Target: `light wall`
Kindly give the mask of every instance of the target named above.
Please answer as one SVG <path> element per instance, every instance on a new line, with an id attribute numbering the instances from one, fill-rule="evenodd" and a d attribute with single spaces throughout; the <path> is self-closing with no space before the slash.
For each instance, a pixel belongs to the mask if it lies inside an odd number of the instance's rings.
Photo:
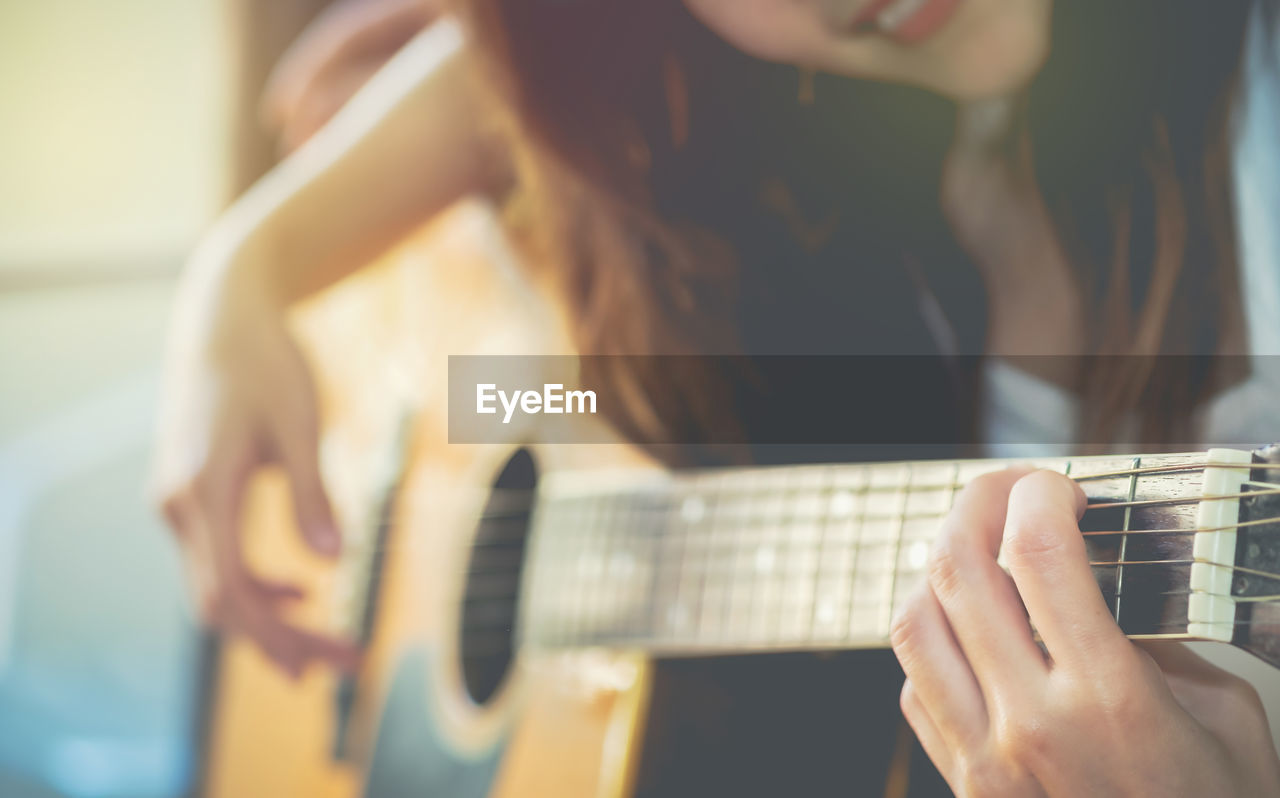
<path id="1" fill-rule="evenodd" d="M 17 270 L 72 269 L 78 272 L 171 268 L 223 199 L 225 51 L 219 0 L 0 0 L 0 280 Z"/>

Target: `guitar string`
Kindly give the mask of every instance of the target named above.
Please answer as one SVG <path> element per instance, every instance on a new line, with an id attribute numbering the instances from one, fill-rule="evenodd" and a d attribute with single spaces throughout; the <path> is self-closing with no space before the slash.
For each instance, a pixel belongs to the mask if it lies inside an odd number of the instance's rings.
<path id="1" fill-rule="evenodd" d="M 1134 530 L 1100 531 L 1082 531 L 1082 537 L 1095 537 L 1129 535 L 1169 535 L 1192 534 L 1226 531 L 1242 528 L 1271 524 L 1280 521 L 1280 516 L 1275 516 L 1241 522 L 1234 524 L 1208 527 L 1176 528 Z"/>
<path id="2" fill-rule="evenodd" d="M 567 633 L 563 631 L 538 636 L 532 645 L 543 649 L 576 648 L 593 644 L 642 645 L 658 643 L 661 635 L 649 635 L 633 630 L 614 632 L 598 629 L 587 632 Z M 850 632 L 838 635 L 824 635 L 777 641 L 784 645 L 794 645 L 796 651 L 841 649 L 842 644 L 861 642 L 888 643 L 888 636 Z M 722 632 L 718 637 L 709 637 L 695 632 L 696 639 L 684 636 L 668 637 L 683 646 L 692 646 L 700 650 L 713 651 L 757 644 L 771 645 L 748 633 L 740 635 Z M 1164 621 L 1146 627 L 1142 630 L 1126 633 L 1130 637 L 1141 638 L 1145 635 L 1168 635 L 1172 633 L 1157 631 L 1164 629 L 1179 629 L 1187 642 L 1196 640 L 1185 636 L 1186 623 L 1178 621 Z M 513 652 L 529 644 L 520 642 L 511 637 L 500 638 L 496 633 L 481 636 L 482 640 L 501 640 L 501 644 L 482 653 Z M 1241 627 L 1254 625 L 1255 620 L 1219 622 L 1215 626 Z"/>
<path id="3" fill-rule="evenodd" d="M 1085 510 L 1116 509 L 1123 507 L 1151 507 L 1273 495 L 1280 495 L 1280 488 L 1257 491 L 1189 498 L 1089 504 Z M 1194 534 L 1206 532 L 1225 531 L 1236 528 L 1262 525 L 1280 521 L 1280 516 L 1214 527 L 1194 527 L 1173 529 L 1084 531 L 1083 535 L 1088 537 L 1128 535 L 1181 534 Z M 818 513 L 808 520 L 820 524 L 847 523 L 910 522 L 945 518 L 949 512 L 866 515 L 855 515 L 834 519 Z M 525 543 L 529 532 L 525 529 L 511 536 L 481 536 L 472 542 L 471 548 L 510 546 Z M 361 552 L 413 549 L 418 546 L 400 541 L 373 547 L 360 547 Z M 482 515 L 478 523 L 509 518 L 516 518 L 528 513 L 516 514 Z M 771 526 L 774 522 L 770 519 L 745 519 L 741 520 L 744 526 Z M 665 518 L 665 511 L 659 511 Z"/>
<path id="4" fill-rule="evenodd" d="M 1199 563 L 1211 565 L 1273 580 L 1280 581 L 1280 574 L 1241 566 L 1214 563 L 1200 558 L 1185 559 L 1089 561 L 1090 567 L 1106 567 L 1146 565 L 1151 566 L 1187 566 Z M 469 591 L 456 600 L 444 603 L 448 606 L 456 607 L 470 603 L 503 601 L 512 603 L 520 596 L 519 592 L 500 591 L 488 594 L 478 594 Z M 467 633 L 486 633 L 501 630 L 511 631 L 512 623 L 474 624 L 468 627 Z M 1280 594 L 1248 597 L 1233 597 L 1235 601 L 1256 604 L 1280 603 Z M 1163 596 L 1191 595 L 1199 591 L 1166 591 L 1155 594 Z M 513 603 L 512 612 L 502 615 L 514 622 L 517 609 Z M 726 586 L 724 593 L 729 594 L 735 592 L 731 586 Z M 880 575 L 882 581 L 889 570 L 884 570 Z M 1119 594 L 1109 597 L 1112 602 Z"/>
<path id="5" fill-rule="evenodd" d="M 652 640 L 673 634 L 673 630 L 646 628 L 631 626 L 624 630 L 598 625 L 593 631 L 569 635 L 563 630 L 558 630 L 561 637 L 570 637 L 565 643 L 607 640 L 617 641 L 632 640 Z M 512 650 L 519 647 L 518 635 L 510 625 L 463 631 L 462 640 L 469 642 L 480 640 L 501 640 Z M 876 634 L 868 635 L 850 630 L 847 634 L 837 637 L 825 636 L 820 629 L 816 632 L 810 627 L 810 637 L 793 640 L 797 645 L 816 647 L 847 640 L 864 639 L 880 639 L 887 642 L 887 634 L 883 638 Z M 691 630 L 707 644 L 728 643 L 733 641 L 732 632 L 727 628 L 721 627 L 718 634 L 709 635 L 704 631 L 696 629 Z M 1146 629 L 1179 629 L 1184 633 L 1189 623 L 1179 620 L 1144 625 Z M 1260 619 L 1215 622 L 1213 626 L 1248 627 L 1265 624 Z M 1144 630 L 1125 631 L 1126 636 L 1134 636 L 1152 633 Z M 845 624 L 822 624 L 827 629 L 845 629 Z M 782 618 L 777 618 L 777 625 L 782 626 Z M 750 641 L 750 637 L 743 637 L 742 642 Z M 729 639 L 717 640 L 716 635 Z M 792 627 L 793 632 L 802 627 Z"/>
<path id="6" fill-rule="evenodd" d="M 649 615 L 650 606 L 641 600 L 633 603 L 634 613 L 619 611 L 612 623 L 596 621 L 597 626 L 592 633 L 577 633 L 570 638 L 582 641 L 608 639 L 650 639 L 662 635 L 662 629 L 649 626 L 644 629 L 655 630 L 652 634 L 641 634 L 631 621 L 634 615 Z M 515 632 L 519 614 L 518 607 L 515 611 L 502 616 L 510 621 L 497 623 L 490 621 L 463 626 L 459 631 L 462 640 L 491 639 L 500 636 L 509 641 L 512 648 L 516 647 Z M 1252 597 L 1235 597 L 1236 603 L 1259 604 L 1280 604 L 1280 595 Z M 1267 623 L 1261 619 L 1215 622 L 1215 626 L 1245 627 Z M 810 638 L 795 641 L 800 644 L 818 645 L 835 641 L 825 637 L 813 637 L 813 623 L 810 623 Z M 1180 621 L 1163 621 L 1154 625 L 1155 629 L 1167 628 L 1186 629 L 1188 622 Z M 578 606 L 569 616 L 578 618 L 576 624 L 592 624 Z M 777 610 L 772 616 L 773 625 L 780 627 L 786 623 L 783 612 Z M 840 628 L 853 620 L 854 613 L 851 607 L 848 616 L 833 626 Z M 1154 595 L 1167 596 L 1190 595 L 1191 591 L 1172 591 Z M 722 604 L 714 608 L 722 616 L 731 611 L 731 606 Z M 1110 613 L 1116 596 L 1111 596 L 1106 602 Z M 700 606 L 691 616 L 702 616 L 706 609 Z M 1141 630 L 1125 631 L 1129 635 L 1144 634 Z M 456 610 L 460 603 L 451 603 Z M 851 634 L 846 638 L 851 639 L 855 636 Z M 831 627 L 832 623 L 821 625 Z M 627 627 L 624 631 L 619 626 Z"/>
<path id="7" fill-rule="evenodd" d="M 784 638 L 768 629 L 752 633 L 722 628 L 710 634 L 695 627 L 688 636 L 671 630 L 656 630 L 632 626 L 624 629 L 597 627 L 584 631 L 542 630 L 536 635 L 519 634 L 508 628 L 495 628 L 462 637 L 471 656 L 483 656 L 516 651 L 530 645 L 540 648 L 579 648 L 594 645 L 653 645 L 665 639 L 695 646 L 702 650 L 713 650 L 744 645 L 794 645 L 796 650 L 829 650 L 842 648 L 842 644 L 871 641 L 888 644 L 888 637 L 877 632 L 867 633 L 839 625 L 825 627 L 837 634 L 809 628 L 806 635 L 802 627 L 794 627 L 782 633 L 793 636 Z M 1130 631 L 1121 630 L 1130 638 L 1140 638 L 1146 635 L 1169 635 L 1175 633 L 1158 630 L 1179 630 L 1176 634 L 1186 641 L 1198 640 L 1186 634 L 1187 623 L 1180 621 L 1162 621 Z M 1264 624 L 1260 620 L 1250 619 L 1218 622 L 1213 626 L 1237 628 Z"/>
<path id="8" fill-rule="evenodd" d="M 1102 502 L 1089 504 L 1086 510 L 1117 509 L 1132 507 L 1173 506 L 1210 501 L 1280 495 L 1280 487 L 1270 487 L 1259 490 L 1235 493 L 1168 498 Z M 866 495 L 870 492 L 904 494 L 909 499 L 913 491 L 918 496 L 926 493 L 946 491 L 961 488 L 963 484 L 952 486 L 942 486 L 928 485 L 887 488 L 880 490 L 852 489 L 847 492 L 855 497 Z M 483 513 L 480 520 L 500 520 L 506 518 L 517 518 L 529 514 L 538 504 L 537 498 L 530 498 L 526 503 L 494 512 Z M 950 510 L 933 513 L 909 513 L 905 515 L 894 514 L 889 516 L 849 516 L 850 519 L 861 518 L 868 520 L 921 520 L 944 517 Z M 622 493 L 600 493 L 589 500 L 598 501 L 625 498 L 634 498 L 638 494 Z M 375 530 L 403 522 L 405 517 L 396 517 L 365 528 Z M 744 487 L 742 491 L 729 494 L 750 497 L 756 495 Z M 836 495 L 842 492 L 825 489 L 813 492 L 817 495 L 827 494 Z M 656 507 L 654 512 L 664 512 L 669 506 Z M 828 519 L 826 515 L 817 515 L 816 520 Z"/>
<path id="9" fill-rule="evenodd" d="M 674 634 L 668 630 L 649 634 L 639 629 L 614 630 L 597 628 L 588 632 L 567 633 L 562 630 L 551 635 L 558 639 L 556 643 L 549 642 L 546 632 L 536 637 L 538 646 L 563 647 L 580 647 L 592 643 L 653 643 L 664 637 L 673 640 Z M 888 642 L 888 636 L 851 631 L 838 635 L 823 634 L 820 629 L 815 636 L 802 637 L 784 641 L 796 645 L 799 650 L 826 649 L 843 643 L 862 640 Z M 678 638 L 683 642 L 694 642 L 701 647 L 710 649 L 737 644 L 768 643 L 748 634 L 739 635 L 722 628 L 717 635 L 711 635 L 695 630 L 697 642 L 685 637 Z M 511 630 L 494 629 L 467 639 L 469 650 L 476 640 L 500 642 L 490 650 L 477 652 L 490 654 L 502 651 L 515 651 L 524 645 Z M 1141 631 L 1125 632 L 1126 636 L 1135 637 L 1159 632 L 1147 630 L 1179 629 L 1184 636 L 1187 623 L 1179 621 L 1162 621 L 1144 627 Z M 1252 620 L 1215 622 L 1214 626 L 1246 627 L 1261 623 Z"/>
<path id="10" fill-rule="evenodd" d="M 1237 464 L 1229 463 L 1208 462 L 1204 463 L 1173 464 L 1150 466 L 1069 476 L 1075 482 L 1086 482 L 1162 473 L 1201 472 L 1211 468 L 1261 470 L 1280 470 L 1280 464 L 1262 463 Z M 822 492 L 847 492 L 857 495 L 887 493 L 943 491 L 956 490 L 965 487 L 967 483 L 954 482 L 892 485 L 878 485 L 822 486 Z M 513 514 L 525 513 L 535 505 L 536 490 L 519 491 L 510 489 L 502 489 L 507 493 L 517 493 L 527 495 L 530 499 L 510 509 Z M 1222 495 L 1146 501 L 1150 504 L 1169 503 L 1189 503 L 1234 497 L 1232 495 Z M 639 495 L 628 493 L 603 492 L 588 498 L 595 499 Z M 1102 505 L 1091 505 L 1090 508 L 1116 508 L 1141 505 L 1122 502 L 1115 502 Z M 1280 493 L 1280 488 L 1275 488 L 1241 495 L 1257 496 Z M 746 485 L 736 493 L 748 494 L 760 489 L 761 485 Z M 396 524 L 402 519 L 394 518 L 383 521 L 382 525 Z M 851 466 L 870 469 L 876 466 Z"/>
<path id="11" fill-rule="evenodd" d="M 1213 562 L 1202 558 L 1177 558 L 1156 560 L 1089 560 L 1088 565 L 1092 567 L 1147 566 L 1188 566 L 1196 564 L 1203 564 L 1280 582 L 1280 573 L 1234 565 Z M 468 599 L 486 601 L 513 599 L 519 596 L 519 592 L 499 591 L 490 592 L 480 591 L 472 591 L 459 596 L 459 601 L 464 602 Z M 850 579 L 864 578 L 871 576 L 883 582 L 891 572 L 902 572 L 901 568 L 887 567 L 868 574 L 849 573 Z M 666 580 L 675 583 L 681 582 L 680 574 Z M 732 593 L 732 585 L 726 585 L 725 590 Z M 601 581 L 604 577 L 603 573 L 600 579 L 585 581 Z M 924 571 L 921 567 L 912 571 Z"/>
<path id="12" fill-rule="evenodd" d="M 1127 535 L 1149 536 L 1154 535 L 1174 536 L 1223 531 L 1280 523 L 1280 516 L 1275 516 L 1242 522 L 1232 525 L 1209 527 L 1181 528 L 1138 530 L 1095 530 L 1081 532 L 1082 537 L 1113 537 Z M 509 552 L 516 561 L 515 566 L 479 568 L 468 568 L 463 572 L 469 576 L 494 576 L 508 574 L 519 569 L 524 556 L 515 557 L 516 552 Z M 880 545 L 890 545 L 888 540 L 867 542 L 851 541 L 852 545 L 843 548 L 856 549 Z M 492 553 L 495 549 L 489 549 L 487 553 Z"/>

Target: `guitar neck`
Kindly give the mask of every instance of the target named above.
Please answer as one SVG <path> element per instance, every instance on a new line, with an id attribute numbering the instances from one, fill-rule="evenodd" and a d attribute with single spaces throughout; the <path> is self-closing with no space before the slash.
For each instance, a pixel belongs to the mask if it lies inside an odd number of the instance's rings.
<path id="1" fill-rule="evenodd" d="M 683 473 L 626 485 L 609 477 L 566 476 L 545 481 L 541 487 L 521 602 L 520 633 L 523 644 L 546 647 L 624 647 L 674 655 L 776 650 L 886 647 L 892 615 L 925 576 L 929 553 L 957 493 L 971 478 L 1008 466 L 1012 461 L 987 460 L 745 469 Z M 1224 571 L 1229 595 L 1230 569 L 1205 560 L 1202 549 L 1234 556 L 1234 530 L 1201 531 L 1204 517 L 1235 519 L 1237 500 L 1202 501 L 1204 496 L 1235 494 L 1249 478 L 1248 453 L 1216 449 L 1211 453 L 1070 459 L 1035 463 L 1076 478 L 1091 499 L 1082 526 L 1098 587 L 1120 626 L 1131 636 L 1231 638 L 1229 609 L 1193 596 L 1192 583 L 1219 582 Z M 1231 534 L 1229 541 L 1205 536 Z"/>

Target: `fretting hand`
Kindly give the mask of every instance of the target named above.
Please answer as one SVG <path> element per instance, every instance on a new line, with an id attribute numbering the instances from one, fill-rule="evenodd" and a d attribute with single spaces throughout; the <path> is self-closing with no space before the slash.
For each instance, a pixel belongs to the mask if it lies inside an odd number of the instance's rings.
<path id="1" fill-rule="evenodd" d="M 901 696 L 902 711 L 938 769 L 959 796 L 1075 796 L 1090 795 L 1247 796 L 1280 795 L 1280 768 L 1262 705 L 1250 684 L 1207 663 L 1179 644 L 1138 646 L 1126 638 L 1113 619 L 1093 577 L 1078 523 L 1087 501 L 1074 482 L 1056 473 L 1008 470 L 979 478 L 959 495 L 928 568 L 929 579 L 894 621 L 891 641 L 907 677 Z M 1009 569 L 1006 574 L 995 558 L 1003 545 Z M 1043 640 L 1043 650 L 1032 637 L 1032 625 Z"/>

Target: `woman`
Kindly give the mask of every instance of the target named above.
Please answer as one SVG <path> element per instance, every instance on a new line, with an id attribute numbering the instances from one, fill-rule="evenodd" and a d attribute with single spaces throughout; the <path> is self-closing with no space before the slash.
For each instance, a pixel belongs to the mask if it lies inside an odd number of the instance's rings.
<path id="1" fill-rule="evenodd" d="M 1082 0 L 669 0 L 600 2 L 472 0 L 462 8 L 511 125 L 518 175 L 513 229 L 531 245 L 534 267 L 553 269 L 576 320 L 579 348 L 586 353 L 956 353 L 1046 357 L 997 366 L 937 399 L 937 412 L 955 421 L 951 443 L 984 436 L 982 408 L 1045 391 L 1075 409 L 1076 438 L 1108 443 L 1131 420 L 1145 440 L 1172 439 L 1210 397 L 1247 379 L 1221 361 L 1184 359 L 1158 369 L 1147 355 L 1249 352 L 1245 294 L 1259 268 L 1241 269 L 1232 201 L 1232 130 L 1246 30 L 1270 23 L 1261 3 Z M 906 674 L 901 709 L 943 777 L 961 795 L 1273 794 L 1280 789 L 1280 768 L 1255 694 L 1183 650 L 1141 650 L 1121 635 L 1099 599 L 1078 535 L 1079 491 L 1060 476 L 1009 472 L 978 481 L 956 503 L 925 588 L 894 624 L 895 650 Z M 704 387 L 672 383 L 659 368 L 595 377 L 638 381 L 667 429 L 658 433 L 627 417 L 614 421 L 640 441 L 713 424 L 698 402 Z M 341 644 L 279 632 L 253 595 L 278 588 L 240 589 L 235 621 L 296 670 L 310 656 L 350 659 Z M 763 361 L 747 388 L 730 373 L 711 376 L 745 396 L 739 430 L 747 441 L 771 439 L 769 420 L 796 408 Z M 285 338 L 254 360 L 280 359 L 272 380 L 304 398 L 305 375 Z M 229 493 L 169 491 L 169 511 L 227 516 Z M 235 553 L 224 532 L 202 536 L 222 555 L 200 559 L 215 570 Z M 310 474 L 313 452 L 281 453 Z M 243 457 L 213 459 L 228 474 L 243 470 Z M 1142 360 L 1081 360 L 1094 353 L 1144 356 Z M 312 537 L 331 552 L 337 544 L 330 529 Z M 994 562 L 1003 542 L 1012 576 Z M 758 447 L 759 459 L 795 455 Z M 249 422 L 227 424 L 243 441 Z M 690 755 L 669 752 L 677 771 Z"/>

